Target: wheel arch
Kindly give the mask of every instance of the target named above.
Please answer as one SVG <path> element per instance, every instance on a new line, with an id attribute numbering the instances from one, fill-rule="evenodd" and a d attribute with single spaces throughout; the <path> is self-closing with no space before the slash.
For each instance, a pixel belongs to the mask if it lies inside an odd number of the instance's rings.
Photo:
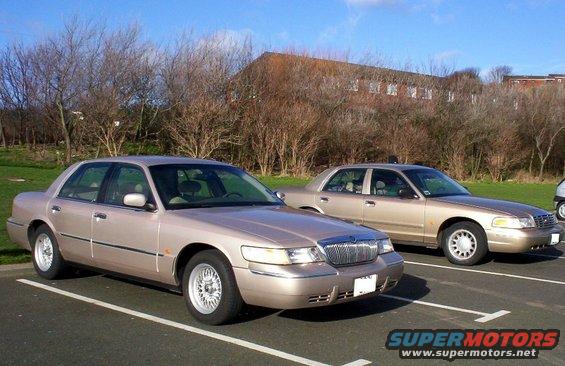
<path id="1" fill-rule="evenodd" d="M 32 247 L 33 243 L 32 244 L 32 239 L 35 232 L 40 226 L 44 225 L 48 226 L 52 233 L 56 233 L 55 232 L 52 226 L 48 221 L 43 218 L 35 218 L 30 221 L 30 222 L 27 229 L 27 236 L 30 247 Z"/>
<path id="2" fill-rule="evenodd" d="M 446 229 L 451 226 L 457 223 L 464 222 L 469 222 L 473 223 L 477 225 L 482 229 L 485 234 L 485 238 L 486 237 L 486 233 L 482 225 L 477 221 L 468 217 L 460 216 L 456 216 L 447 219 L 440 225 L 437 233 L 436 241 L 437 243 L 441 248 L 442 244 L 443 234 Z"/>
<path id="3" fill-rule="evenodd" d="M 174 262 L 173 269 L 174 278 L 177 284 L 180 284 L 183 272 L 186 265 L 191 258 L 198 253 L 205 250 L 217 250 L 230 263 L 232 263 L 229 256 L 225 251 L 218 247 L 209 243 L 197 242 L 187 244 L 181 249 L 179 253 L 176 257 Z"/>
<path id="4" fill-rule="evenodd" d="M 323 213 L 320 210 L 315 207 L 309 206 L 302 206 L 298 208 L 305 210 L 314 211 L 319 213 Z"/>

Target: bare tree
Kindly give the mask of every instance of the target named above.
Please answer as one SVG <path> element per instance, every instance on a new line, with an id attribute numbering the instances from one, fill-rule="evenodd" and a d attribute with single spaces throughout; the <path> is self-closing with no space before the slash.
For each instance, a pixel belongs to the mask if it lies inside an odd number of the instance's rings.
<path id="1" fill-rule="evenodd" d="M 501 84 L 502 82 L 504 77 L 512 74 L 512 67 L 511 67 L 507 65 L 499 65 L 501 66 L 496 66 L 490 69 L 487 74 L 486 79 L 487 83 L 497 84 Z"/>

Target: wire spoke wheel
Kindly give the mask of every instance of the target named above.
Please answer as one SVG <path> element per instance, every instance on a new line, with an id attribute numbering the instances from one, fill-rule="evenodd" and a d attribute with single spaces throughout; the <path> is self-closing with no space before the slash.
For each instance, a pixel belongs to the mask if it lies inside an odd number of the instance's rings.
<path id="1" fill-rule="evenodd" d="M 565 203 L 564 203 L 560 204 L 560 205 L 558 209 L 558 214 L 560 217 L 561 218 L 565 218 Z"/>
<path id="2" fill-rule="evenodd" d="M 51 267 L 53 260 L 54 253 L 52 241 L 48 235 L 42 232 L 41 234 L 37 236 L 34 247 L 34 256 L 36 263 L 40 270 L 45 272 L 49 270 Z"/>
<path id="3" fill-rule="evenodd" d="M 451 254 L 452 255 L 459 260 L 463 260 L 471 258 L 475 254 L 477 250 L 477 239 L 471 231 L 463 229 L 460 229 L 455 231 L 449 236 L 448 241 L 448 249 Z"/>
<path id="4" fill-rule="evenodd" d="M 220 304 L 222 296 L 222 283 L 219 275 L 215 268 L 208 264 L 204 263 L 200 263 L 191 271 L 188 283 L 188 291 L 191 303 L 197 311 L 203 314 L 209 314 L 215 311 Z"/>

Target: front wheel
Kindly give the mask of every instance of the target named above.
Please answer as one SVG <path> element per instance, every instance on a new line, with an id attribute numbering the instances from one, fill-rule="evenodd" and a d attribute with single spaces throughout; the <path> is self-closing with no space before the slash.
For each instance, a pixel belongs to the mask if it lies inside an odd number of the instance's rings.
<path id="1" fill-rule="evenodd" d="M 484 258 L 488 251 L 488 246 L 486 236 L 482 227 L 475 223 L 471 222 L 460 222 L 452 225 L 445 230 L 442 235 L 442 247 L 446 256 L 451 263 L 462 265 L 474 265 Z"/>
<path id="2" fill-rule="evenodd" d="M 557 206 L 556 215 L 559 220 L 565 220 L 565 201 L 561 201 Z"/>
<path id="3" fill-rule="evenodd" d="M 189 261 L 185 268 L 182 278 L 183 295 L 189 311 L 191 315 L 201 322 L 213 325 L 218 325 L 229 321 L 236 317 L 240 312 L 243 302 L 230 264 L 220 252 L 216 250 L 205 250 L 194 255 Z"/>
<path id="4" fill-rule="evenodd" d="M 50 228 L 46 225 L 41 225 L 35 230 L 32 241 L 32 250 L 33 264 L 36 271 L 41 277 L 48 279 L 53 279 L 63 274 L 67 266 L 59 250 L 58 243 Z"/>

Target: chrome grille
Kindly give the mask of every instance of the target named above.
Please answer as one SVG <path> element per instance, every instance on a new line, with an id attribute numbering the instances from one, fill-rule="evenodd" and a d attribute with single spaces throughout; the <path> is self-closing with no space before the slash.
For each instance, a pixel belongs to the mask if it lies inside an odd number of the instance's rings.
<path id="1" fill-rule="evenodd" d="M 557 224 L 557 219 L 555 215 L 553 214 L 548 214 L 546 215 L 542 215 L 534 216 L 534 220 L 537 228 L 544 228 L 551 227 Z"/>
<path id="2" fill-rule="evenodd" d="M 374 237 L 366 236 L 345 236 L 341 237 L 331 238 L 318 242 L 318 244 L 327 261 L 331 264 L 340 266 L 345 265 L 349 265 L 373 261 L 376 259 L 378 252 L 378 245 L 376 240 Z"/>

